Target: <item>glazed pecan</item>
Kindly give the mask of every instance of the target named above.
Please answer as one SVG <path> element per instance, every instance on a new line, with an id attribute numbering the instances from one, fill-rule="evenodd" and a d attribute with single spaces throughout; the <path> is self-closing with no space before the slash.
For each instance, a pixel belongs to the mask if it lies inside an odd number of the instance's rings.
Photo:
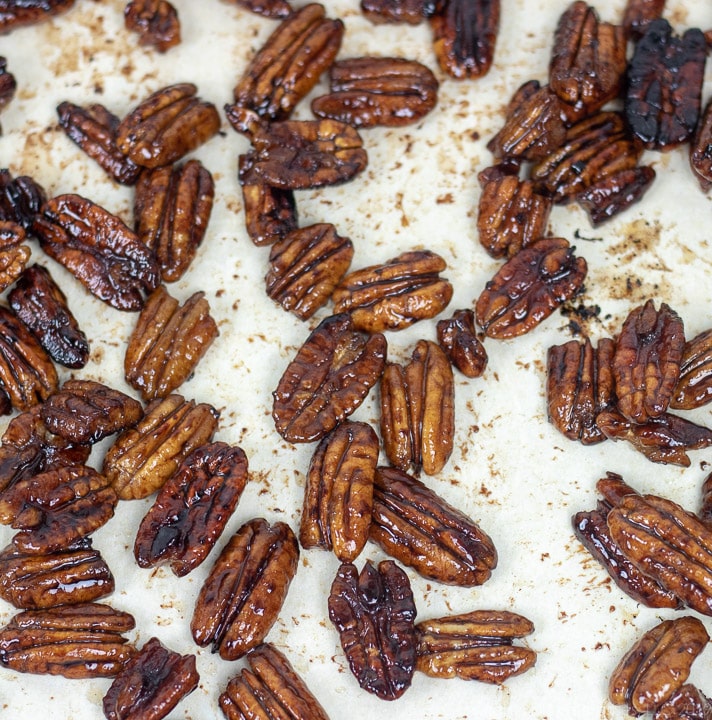
<path id="1" fill-rule="evenodd" d="M 0 169 L 0 219 L 14 222 L 20 225 L 28 232 L 31 228 L 35 217 L 40 211 L 42 206 L 46 201 L 46 195 L 44 189 L 29 176 L 20 176 L 14 179 L 8 169 Z"/>
<path id="2" fill-rule="evenodd" d="M 152 291 L 159 282 L 158 268 L 153 252 L 143 245 L 133 231 L 118 217 L 79 195 L 69 194 L 55 197 L 43 205 L 41 215 L 36 216 L 32 230 L 39 238 L 42 249 L 74 275 L 90 292 L 116 309 L 130 311 L 138 310 L 144 305 L 144 293 Z"/>
<path id="3" fill-rule="evenodd" d="M 0 109 L 4 108 L 11 101 L 15 94 L 17 87 L 16 79 L 13 74 L 8 71 L 7 66 L 7 59 L 0 55 Z"/>
<path id="4" fill-rule="evenodd" d="M 141 45 L 148 45 L 163 53 L 181 42 L 181 26 L 176 8 L 167 0 L 130 0 L 126 5 L 124 11 L 124 19 L 126 28 L 139 34 L 139 41 Z"/>
<path id="5" fill-rule="evenodd" d="M 335 62 L 330 69 L 330 94 L 317 97 L 311 103 L 312 113 L 323 118 L 332 118 L 360 128 L 371 127 L 378 125 L 399 127 L 417 122 L 434 108 L 437 101 L 438 81 L 428 67 L 416 61 L 387 57 L 359 57 Z"/>
<path id="6" fill-rule="evenodd" d="M 475 378 L 481 376 L 487 366 L 488 358 L 485 348 L 478 338 L 475 326 L 474 312 L 469 309 L 456 310 L 450 319 L 439 320 L 436 327 L 438 342 L 451 363 L 455 367 L 468 378 Z"/>
<path id="7" fill-rule="evenodd" d="M 194 258 L 206 232 L 212 209 L 215 191 L 212 175 L 196 158 L 181 165 L 172 167 L 168 166 L 145 170 L 137 184 L 134 205 L 135 228 L 139 239 L 155 252 L 163 282 L 174 282 L 181 278 Z"/>
<path id="8" fill-rule="evenodd" d="M 237 659 L 262 642 L 277 618 L 285 599 L 290 583 L 297 570 L 299 547 L 297 538 L 287 524 L 278 522 L 271 526 L 261 517 L 244 524 L 224 547 L 212 568 L 200 591 L 191 623 L 191 632 L 196 643 L 202 647 L 211 644 L 214 651 L 227 660 Z"/>
<path id="9" fill-rule="evenodd" d="M 288 0 L 231 0 L 236 4 L 254 13 L 267 17 L 277 19 L 282 19 L 288 16 L 293 12 Z"/>
<path id="10" fill-rule="evenodd" d="M 497 554 L 491 539 L 465 514 L 454 508 L 416 479 L 397 469 L 381 467 L 377 470 L 375 480 L 373 518 L 370 537 L 392 556 L 425 577 L 443 583 L 467 587 L 480 585 L 488 579 L 497 563 Z"/>
<path id="11" fill-rule="evenodd" d="M 326 317 L 309 336 L 285 370 L 273 395 L 273 417 L 277 431 L 285 439 L 291 442 L 309 442 L 321 439 L 360 406 L 372 386 L 378 381 L 384 370 L 387 344 L 383 334 L 366 335 L 355 330 L 352 318 L 347 313 Z"/>
<path id="12" fill-rule="evenodd" d="M 401 696 L 410 686 L 415 668 L 417 639 L 414 624 L 416 609 L 408 576 L 391 560 L 380 562 L 377 569 L 367 561 L 360 573 L 352 563 L 342 563 L 332 584 L 328 601 L 329 618 L 338 630 L 341 644 L 352 672 L 362 688 L 385 700 L 394 700 Z"/>
<path id="13" fill-rule="evenodd" d="M 176 576 L 183 577 L 203 562 L 219 538 L 233 513 L 248 479 L 248 462 L 244 452 L 239 448 L 220 442 L 200 446 L 185 458 L 178 469 L 161 488 L 153 504 L 139 526 L 134 546 L 134 555 L 140 567 L 146 568 L 167 562 Z"/>
<path id="14" fill-rule="evenodd" d="M 372 332 L 402 329 L 420 320 L 432 318 L 441 312 L 450 302 L 454 290 L 449 281 L 439 276 L 446 267 L 444 259 L 430 250 L 404 252 L 382 264 L 374 265 L 349 273 L 336 288 L 333 295 L 334 311 L 338 313 L 346 312 L 350 314 L 357 329 Z"/>
<path id="15" fill-rule="evenodd" d="M 5 34 L 19 27 L 35 24 L 43 22 L 56 15 L 65 12 L 74 5 L 75 0 L 0 0 L 0 34 Z"/>
<path id="16" fill-rule="evenodd" d="M 85 538 L 67 548 L 63 548 L 48 554 L 25 553 L 11 544 L 0 553 L 0 597 L 20 609 L 40 609 L 64 605 L 92 602 L 113 592 L 115 583 L 110 570 L 100 553 L 92 548 L 91 539 Z"/>
<path id="17" fill-rule="evenodd" d="M 622 24 L 626 37 L 637 39 L 645 33 L 649 24 L 653 21 L 661 17 L 665 7 L 666 0 L 627 0 Z"/>
<path id="18" fill-rule="evenodd" d="M 416 627 L 418 638 L 416 669 L 432 677 L 441 678 L 455 678 L 500 684 L 513 676 L 521 674 L 533 667 L 536 661 L 536 653 L 528 648 L 514 644 L 514 640 L 532 634 L 535 626 L 523 616 L 507 611 L 480 610 L 463 614 L 443 617 L 418 623 Z"/>
<path id="19" fill-rule="evenodd" d="M 214 105 L 197 97 L 197 87 L 190 83 L 180 83 L 160 89 L 142 102 L 120 122 L 116 132 L 116 146 L 137 165 L 152 168 L 173 163 L 214 136 L 220 128 L 220 118 Z"/>
<path id="20" fill-rule="evenodd" d="M 219 332 L 215 321 L 210 314 L 210 307 L 202 292 L 196 292 L 182 305 L 168 293 L 164 286 L 159 286 L 148 298 L 129 340 L 124 362 L 125 378 L 130 385 L 140 392 L 144 401 L 164 397 L 176 389 L 191 375 Z"/>
<path id="21" fill-rule="evenodd" d="M 30 250 L 28 246 L 23 244 L 26 237 L 23 227 L 15 222 L 7 220 L 0 220 L 0 292 L 4 291 L 20 277 L 30 257 Z"/>
<path id="22" fill-rule="evenodd" d="M 134 618 L 129 614 L 96 602 L 39 610 L 27 610 L 16 615 L 0 631 L 0 664 L 18 672 L 59 675 L 69 678 L 86 678 L 109 677 L 116 675 L 136 652 L 136 648 L 122 635 L 135 627 Z"/>
<path id="23" fill-rule="evenodd" d="M 100 104 L 94 104 L 84 107 L 66 101 L 57 106 L 59 123 L 66 135 L 118 182 L 125 185 L 134 185 L 138 178 L 141 168 L 121 152 L 116 145 L 116 134 L 120 119 Z"/>
<path id="24" fill-rule="evenodd" d="M 664 703 L 656 711 L 652 720 L 678 720 L 682 718 L 686 720 L 712 720 L 712 702 L 697 688 L 691 684 L 686 684 L 681 687 Z"/>
<path id="25" fill-rule="evenodd" d="M 712 328 L 700 333 L 685 344 L 680 365 L 680 375 L 670 402 L 670 407 L 677 409 L 691 409 L 699 407 L 712 400 Z"/>
<path id="26" fill-rule="evenodd" d="M 627 88 L 625 95 L 625 114 L 632 131 L 650 149 L 667 150 L 689 140 L 694 133 L 700 115 L 702 86 L 707 49 L 707 43 L 703 32 L 696 28 L 688 29 L 682 37 L 675 36 L 669 22 L 662 17 L 649 23 L 643 37 L 636 43 L 633 55 L 628 65 Z"/>
<path id="27" fill-rule="evenodd" d="M 361 10 L 365 17 L 375 24 L 390 23 L 407 23 L 413 25 L 419 24 L 437 12 L 441 12 L 445 4 L 445 0 L 361 0 L 360 5 Z"/>
<path id="28" fill-rule="evenodd" d="M 333 551 L 341 562 L 353 562 L 365 545 L 369 534 L 373 501 L 373 486 L 379 451 L 379 440 L 374 430 L 366 423 L 345 421 L 322 439 L 312 457 L 308 471 L 299 532 L 300 545 L 306 549 L 316 547 Z"/>
<path id="29" fill-rule="evenodd" d="M 349 238 L 339 236 L 334 226 L 328 223 L 321 223 L 291 231 L 271 247 L 270 255 L 270 267 L 265 279 L 267 295 L 281 305 L 285 310 L 290 311 L 303 320 L 309 319 L 320 307 L 326 304 L 337 286 L 349 268 L 354 252 L 353 244 Z"/>
<path id="30" fill-rule="evenodd" d="M 107 720 L 160 720 L 168 715 L 178 704 L 181 700 L 197 688 L 200 678 L 196 668 L 196 659 L 194 655 L 181 655 L 167 648 L 156 638 L 152 636 L 143 647 L 126 662 L 114 679 L 103 699 L 103 712 Z"/>
<path id="31" fill-rule="evenodd" d="M 587 264 L 585 259 L 574 254 L 575 249 L 563 238 L 544 238 L 522 250 L 504 264 L 486 285 L 476 302 L 475 311 L 477 322 L 487 336 L 500 339 L 512 338 L 527 333 L 550 315 L 562 304 L 576 295 L 582 287 L 587 271 Z"/>
<path id="32" fill-rule="evenodd" d="M 712 473 L 710 473 L 705 480 L 702 487 L 702 501 L 698 515 L 702 521 L 711 526 L 712 526 Z"/>
<path id="33" fill-rule="evenodd" d="M 689 154 L 690 166 L 702 189 L 705 193 L 712 185 L 712 98 L 706 105 L 698 122 L 693 136 L 690 143 Z"/>

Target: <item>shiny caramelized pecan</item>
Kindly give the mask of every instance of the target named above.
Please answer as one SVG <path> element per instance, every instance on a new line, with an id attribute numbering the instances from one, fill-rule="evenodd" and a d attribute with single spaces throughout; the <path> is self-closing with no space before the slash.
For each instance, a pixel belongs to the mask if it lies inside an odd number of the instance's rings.
<path id="1" fill-rule="evenodd" d="M 321 307 L 327 303 L 334 290 L 349 268 L 354 252 L 353 244 L 349 238 L 339 236 L 334 225 L 321 223 L 291 231 L 271 247 L 270 267 L 265 279 L 267 295 L 281 305 L 284 309 L 292 312 L 302 320 L 308 319 Z"/>
<path id="2" fill-rule="evenodd" d="M 670 402 L 670 407 L 677 409 L 691 409 L 699 407 L 712 400 L 712 328 L 700 333 L 685 344 L 680 365 L 680 375 Z"/>
<path id="3" fill-rule="evenodd" d="M 180 43 L 181 39 L 181 29 L 177 11 L 173 5 L 166 0 L 130 0 L 126 5 L 124 11 L 124 21 L 127 29 L 137 32 L 140 36 L 139 41 L 141 45 L 147 45 L 155 47 L 159 52 L 164 52 Z"/>
<path id="4" fill-rule="evenodd" d="M 391 560 L 380 562 L 377 569 L 367 561 L 360 573 L 352 563 L 342 563 L 332 584 L 328 601 L 329 618 L 338 630 L 341 644 L 352 672 L 362 688 L 385 700 L 394 700 L 401 696 L 410 686 L 415 668 L 417 639 L 414 624 L 416 609 L 408 576 Z"/>
<path id="5" fill-rule="evenodd" d="M 200 678 L 196 668 L 196 657 L 191 654 L 183 656 L 167 648 L 156 638 L 152 637 L 137 653 L 126 662 L 115 678 L 103 699 L 103 712 L 107 720 L 160 720 L 168 715 L 178 704 L 181 700 L 197 688 Z"/>
<path id="6" fill-rule="evenodd" d="M 449 505 L 421 482 L 397 469 L 384 467 L 378 469 L 375 477 L 373 519 L 370 537 L 392 556 L 425 577 L 443 583 L 468 587 L 480 585 L 488 579 L 497 563 L 497 554 L 491 539 L 465 514 Z"/>
<path id="7" fill-rule="evenodd" d="M 575 249 L 563 238 L 544 238 L 525 248 L 506 262 L 486 285 L 476 302 L 475 313 L 478 324 L 490 338 L 506 339 L 525 334 L 554 312 L 559 306 L 576 295 L 580 291 L 587 273 L 587 264 L 585 259 L 574 254 Z"/>
<path id="8" fill-rule="evenodd" d="M 203 101 L 196 96 L 197 87 L 190 83 L 180 83 L 160 89 L 141 103 L 119 123 L 116 133 L 116 146 L 137 165 L 152 168 L 173 163 L 214 136 L 220 128 L 220 119 L 216 107 L 211 103 Z"/>
<path id="9" fill-rule="evenodd" d="M 71 8 L 76 0 L 20 0 L 0 0 L 0 34 L 5 34 L 19 27 L 40 23 Z"/>
<path id="10" fill-rule="evenodd" d="M 514 640 L 532 634 L 535 626 L 523 616 L 507 611 L 480 610 L 463 614 L 444 617 L 418 623 L 416 627 L 418 638 L 416 669 L 432 677 L 441 678 L 456 678 L 499 684 L 530 669 L 536 663 L 536 653 L 528 648 L 514 644 Z"/>
<path id="11" fill-rule="evenodd" d="M 91 602 L 114 592 L 114 578 L 100 553 L 92 548 L 90 539 L 86 538 L 68 547 L 47 554 L 25 553 L 10 545 L 0 553 L 0 597 L 20 609 L 40 609 L 64 605 Z"/>
<path id="12" fill-rule="evenodd" d="M 224 547 L 212 568 L 200 591 L 191 623 L 191 632 L 196 643 L 202 647 L 211 644 L 214 651 L 227 660 L 237 659 L 262 642 L 277 619 L 291 582 L 297 570 L 299 547 L 297 538 L 287 524 L 278 522 L 271 526 L 261 517 L 244 524 Z"/>
<path id="13" fill-rule="evenodd" d="M 24 270 L 9 294 L 8 301 L 17 316 L 37 337 L 43 347 L 54 361 L 67 367 L 76 369 L 84 367 L 88 361 L 90 349 L 86 336 L 79 327 L 78 323 L 68 306 L 66 297 L 45 267 L 36 264 Z"/>
<path id="14" fill-rule="evenodd" d="M 122 153 L 116 145 L 116 133 L 120 119 L 100 104 L 94 104 L 84 107 L 66 101 L 57 106 L 59 123 L 66 135 L 118 182 L 125 185 L 134 185 L 142 169 Z"/>
<path id="15" fill-rule="evenodd" d="M 242 449 L 220 442 L 200 446 L 185 458 L 178 469 L 161 488 L 154 503 L 140 524 L 134 546 L 134 555 L 139 566 L 145 568 L 168 562 L 175 575 L 182 577 L 202 563 L 219 538 L 233 513 L 248 479 L 248 461 Z"/>
<path id="16" fill-rule="evenodd" d="M 402 253 L 382 264 L 371 266 L 349 273 L 336 288 L 333 295 L 335 313 L 349 312 L 357 329 L 372 332 L 402 329 L 420 320 L 432 318 L 446 308 L 454 292 L 451 283 L 438 274 L 447 268 L 444 259 L 435 253 L 427 250 L 419 251 L 415 250 Z"/>
<path id="17" fill-rule="evenodd" d="M 437 101 L 438 81 L 428 67 L 418 62 L 401 58 L 379 57 L 360 57 L 335 62 L 330 69 L 330 93 L 313 99 L 311 107 L 315 115 L 342 121 L 359 128 L 381 125 L 388 126 L 401 126 L 417 122 L 434 108 Z"/>
<path id="18" fill-rule="evenodd" d="M 129 340 L 124 362 L 124 371 L 127 382 L 140 392 L 144 401 L 164 397 L 176 389 L 191 375 L 219 332 L 203 292 L 196 292 L 182 305 L 168 293 L 164 286 L 159 286 L 148 298 Z"/>
<path id="19" fill-rule="evenodd" d="M 7 220 L 0 220 L 0 292 L 2 292 L 18 279 L 23 272 L 31 254 L 28 246 L 23 244 L 26 237 L 23 227 L 15 222 Z"/>
<path id="20" fill-rule="evenodd" d="M 405 472 L 412 466 L 416 475 L 422 471 L 429 475 L 435 475 L 443 469 L 452 451 L 454 442 L 454 381 L 451 366 L 443 350 L 437 344 L 421 339 L 416 345 L 410 363 L 404 367 L 390 362 L 386 367 L 380 383 L 381 434 L 385 453 L 392 464 Z"/>
<path id="21" fill-rule="evenodd" d="M 373 485 L 379 452 L 379 440 L 374 430 L 366 423 L 345 421 L 320 442 L 311 460 L 307 477 L 299 534 L 300 543 L 304 549 L 316 547 L 333 551 L 341 562 L 352 562 L 360 553 L 368 539 L 373 501 Z"/>
<path id="22" fill-rule="evenodd" d="M 361 10 L 365 17 L 375 24 L 390 23 L 407 23 L 413 25 L 419 24 L 444 8 L 445 0 L 361 0 L 360 5 Z"/>
<path id="23" fill-rule="evenodd" d="M 231 0 L 236 4 L 254 13 L 267 17 L 277 19 L 282 19 L 288 16 L 293 12 L 288 0 Z"/>
<path id="24" fill-rule="evenodd" d="M 664 10 L 666 0 L 627 0 L 622 24 L 627 37 L 637 39 L 646 31 L 649 23 L 661 17 Z"/>
<path id="25" fill-rule="evenodd" d="M 437 323 L 436 330 L 439 343 L 452 365 L 469 378 L 479 377 L 484 371 L 488 362 L 488 358 L 485 348 L 478 338 L 475 323 L 474 312 L 469 309 L 456 310 L 451 318 L 442 320 Z"/>
<path id="26" fill-rule="evenodd" d="M 188 268 L 205 236 L 212 209 L 215 191 L 212 175 L 198 160 L 193 159 L 180 166 L 145 169 L 136 187 L 134 210 L 137 236 L 155 253 L 161 272 L 163 282 L 174 282 L 181 278 Z"/>
<path id="27" fill-rule="evenodd" d="M 35 216 L 39 213 L 42 206 L 46 201 L 45 190 L 29 176 L 20 176 L 14 179 L 8 169 L 0 169 L 0 219 L 15 222 L 20 225 L 27 231 L 31 229 Z"/>
<path id="28" fill-rule="evenodd" d="M 611 702 L 617 705 L 628 705 L 629 713 L 636 716 L 646 712 L 653 712 L 672 697 L 686 683 L 692 664 L 708 643 L 709 637 L 702 623 L 696 618 L 685 616 L 676 619 L 663 621 L 644 634 L 623 657 L 611 676 L 608 691 Z"/>
<path id="29" fill-rule="evenodd" d="M 712 473 L 710 473 L 705 480 L 702 487 L 702 500 L 698 516 L 702 521 L 711 526 L 712 526 Z"/>
<path id="30" fill-rule="evenodd" d="M 273 395 L 274 400 L 272 413 L 278 433 L 289 442 L 309 442 L 321 439 L 360 406 L 371 388 L 381 377 L 385 364 L 387 344 L 382 334 L 368 335 L 356 331 L 351 316 L 345 313 L 325 318 L 310 335 L 285 370 Z"/>
<path id="31" fill-rule="evenodd" d="M 707 48 L 704 32 L 696 28 L 687 30 L 682 37 L 675 36 L 669 22 L 662 17 L 649 23 L 645 33 L 635 46 L 634 52 L 628 66 L 625 100 L 625 113 L 632 132 L 641 139 L 647 148 L 662 150 L 667 150 L 689 140 L 694 133 L 700 115 L 702 86 Z"/>
<path id="32" fill-rule="evenodd" d="M 7 70 L 7 59 L 0 55 L 0 109 L 4 108 L 11 101 L 15 94 L 17 87 L 15 76 Z"/>
<path id="33" fill-rule="evenodd" d="M 18 672 L 59 675 L 69 678 L 91 678 L 115 676 L 136 652 L 136 648 L 122 635 L 135 627 L 134 618 L 129 614 L 98 603 L 87 603 L 39 610 L 27 610 L 16 615 L 0 631 L 0 664 Z"/>
<path id="34" fill-rule="evenodd" d="M 712 98 L 706 105 L 698 122 L 689 149 L 689 159 L 691 168 L 703 191 L 706 192 L 712 185 Z"/>
<path id="35" fill-rule="evenodd" d="M 691 684 L 686 684 L 681 687 L 664 703 L 655 711 L 653 720 L 688 720 L 712 720 L 712 702 L 697 688 Z"/>

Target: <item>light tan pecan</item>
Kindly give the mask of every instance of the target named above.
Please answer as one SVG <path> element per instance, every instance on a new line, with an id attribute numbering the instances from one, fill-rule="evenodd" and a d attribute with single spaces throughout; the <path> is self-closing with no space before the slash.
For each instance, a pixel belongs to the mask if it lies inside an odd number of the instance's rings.
<path id="1" fill-rule="evenodd" d="M 697 688 L 693 685 L 688 683 L 679 688 L 671 697 L 656 710 L 653 720 L 678 720 L 682 717 L 686 720 L 712 720 L 712 702 Z"/>
<path id="2" fill-rule="evenodd" d="M 23 0 L 19 2 L 15 0 L 0 0 L 0 34 L 5 34 L 19 27 L 35 24 L 46 21 L 52 17 L 68 10 L 74 5 L 75 0 Z"/>
<path id="3" fill-rule="evenodd" d="M 712 328 L 700 333 L 685 343 L 680 364 L 680 374 L 670 402 L 670 407 L 676 409 L 692 409 L 700 407 L 712 400 Z"/>
<path id="4" fill-rule="evenodd" d="M 293 11 L 291 6 L 287 0 L 232 0 L 233 3 L 242 7 L 254 13 L 267 17 L 277 19 L 282 19 L 290 15 Z"/>
<path id="5" fill-rule="evenodd" d="M 661 17 L 664 10 L 666 0 L 627 0 L 622 24 L 627 38 L 638 39 L 647 29 L 647 27 L 652 21 Z"/>
<path id="6" fill-rule="evenodd" d="M 488 358 L 485 348 L 478 338 L 475 323 L 474 311 L 467 309 L 461 309 L 454 312 L 453 317 L 438 321 L 436 328 L 439 345 L 443 349 L 452 365 L 469 378 L 480 377 L 487 366 Z"/>
<path id="7" fill-rule="evenodd" d="M 181 39 L 181 29 L 177 9 L 167 0 L 129 0 L 124 9 L 124 20 L 126 28 L 139 33 L 139 44 L 153 46 L 160 52 L 164 52 L 180 43 Z"/>
<path id="8" fill-rule="evenodd" d="M 11 220 L 0 220 L 0 292 L 4 291 L 20 277 L 30 257 L 30 248 L 24 244 L 26 234 L 22 226 Z"/>

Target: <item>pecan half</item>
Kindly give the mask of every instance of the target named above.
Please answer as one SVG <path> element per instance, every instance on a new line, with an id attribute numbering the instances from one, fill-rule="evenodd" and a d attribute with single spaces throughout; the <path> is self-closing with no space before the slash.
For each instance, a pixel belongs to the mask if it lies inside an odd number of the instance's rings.
<path id="1" fill-rule="evenodd" d="M 415 668 L 417 639 L 414 624 L 416 609 L 408 576 L 391 560 L 380 562 L 377 569 L 367 561 L 360 573 L 352 563 L 342 563 L 332 584 L 328 601 L 329 618 L 338 630 L 341 644 L 352 672 L 362 688 L 385 700 L 394 700 L 401 696 L 410 686 Z"/>
<path id="2" fill-rule="evenodd" d="M 485 348 L 478 338 L 475 326 L 474 312 L 469 309 L 456 310 L 451 318 L 442 320 L 437 323 L 436 330 L 439 343 L 452 365 L 468 378 L 475 378 L 481 376 L 487 366 L 488 358 Z"/>
<path id="3" fill-rule="evenodd" d="M 706 105 L 698 122 L 693 136 L 690 143 L 689 154 L 690 166 L 702 189 L 705 193 L 712 185 L 712 98 Z"/>
<path id="4" fill-rule="evenodd" d="M 381 467 L 377 469 L 374 488 L 374 503 L 370 538 L 378 544 L 390 555 L 427 578 L 447 584 L 469 587 L 480 585 L 486 581 L 497 564 L 497 554 L 491 539 L 465 514 L 454 508 L 416 479 L 397 469 Z"/>
<path id="5" fill-rule="evenodd" d="M 10 220 L 0 220 L 0 292 L 2 292 L 17 280 L 23 272 L 31 254 L 28 246 L 23 244 L 26 238 L 26 233 L 22 226 Z"/>
<path id="6" fill-rule="evenodd" d="M 670 402 L 670 407 L 677 409 L 691 409 L 699 407 L 712 400 L 712 328 L 701 333 L 685 343 L 680 366 L 680 374 Z"/>
<path id="7" fill-rule="evenodd" d="M 700 508 L 698 515 L 702 521 L 711 526 L 712 526 L 712 473 L 710 473 L 705 480 L 702 487 L 702 499 Z"/>
<path id="8" fill-rule="evenodd" d="M 419 24 L 437 12 L 441 12 L 445 4 L 445 0 L 361 0 L 360 5 L 361 10 L 365 17 L 375 24 L 390 23 L 407 23 L 413 25 Z"/>
<path id="9" fill-rule="evenodd" d="M 649 24 L 662 16 L 665 6 L 666 0 L 627 0 L 622 24 L 627 38 L 637 39 L 645 33 Z"/>
<path id="10" fill-rule="evenodd" d="M 254 13 L 267 17 L 277 19 L 282 19 L 288 16 L 293 12 L 291 6 L 287 0 L 232 0 L 232 2 Z"/>
<path id="11" fill-rule="evenodd" d="M 691 684 L 686 684 L 681 687 L 664 703 L 656 711 L 652 720 L 678 720 L 682 718 L 686 720 L 712 720 L 712 702 L 701 691 Z"/>
<path id="12" fill-rule="evenodd" d="M 0 34 L 5 34 L 19 27 L 40 23 L 45 21 L 58 14 L 65 12 L 74 5 L 75 0 L 21 0 L 0 0 Z"/>
<path id="13" fill-rule="evenodd" d="M 359 407 L 374 384 L 378 381 L 384 370 L 387 344 L 382 334 L 367 335 L 356 331 L 351 316 L 345 313 L 325 318 L 310 335 L 285 370 L 273 395 L 273 417 L 277 431 L 283 438 L 291 442 L 308 442 L 319 440 Z"/>
<path id="14" fill-rule="evenodd" d="M 261 517 L 244 524 L 222 550 L 200 591 L 191 623 L 191 632 L 196 643 L 203 647 L 209 644 L 226 660 L 237 659 L 262 642 L 277 618 L 285 599 L 290 583 L 297 570 L 299 547 L 297 538 L 287 524 L 278 522 L 271 526 Z"/>
<path id="15" fill-rule="evenodd" d="M 8 71 L 7 66 L 7 59 L 0 55 L 0 109 L 4 108 L 14 98 L 17 87 L 16 79 L 13 74 Z"/>
<path id="16" fill-rule="evenodd" d="M 181 42 L 181 29 L 177 9 L 167 0 L 130 0 L 126 5 L 124 11 L 124 19 L 126 28 L 139 34 L 139 41 L 141 45 L 148 45 L 163 53 Z"/>
<path id="17" fill-rule="evenodd" d="M 46 201 L 46 195 L 44 189 L 29 176 L 21 176 L 14 178 L 7 169 L 0 169 L 0 219 L 15 222 L 20 225 L 27 231 L 31 229 L 35 216 L 39 213 L 42 206 Z"/>

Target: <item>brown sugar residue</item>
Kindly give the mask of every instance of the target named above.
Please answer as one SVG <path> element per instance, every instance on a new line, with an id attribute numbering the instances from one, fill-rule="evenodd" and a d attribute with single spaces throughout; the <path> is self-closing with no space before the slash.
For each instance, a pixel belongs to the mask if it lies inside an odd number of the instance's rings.
<path id="1" fill-rule="evenodd" d="M 658 221 L 651 221 L 644 219 L 637 219 L 624 226 L 622 239 L 608 247 L 607 252 L 616 258 L 620 265 L 627 264 L 634 261 L 641 253 L 654 253 L 660 240 L 662 228 Z"/>

